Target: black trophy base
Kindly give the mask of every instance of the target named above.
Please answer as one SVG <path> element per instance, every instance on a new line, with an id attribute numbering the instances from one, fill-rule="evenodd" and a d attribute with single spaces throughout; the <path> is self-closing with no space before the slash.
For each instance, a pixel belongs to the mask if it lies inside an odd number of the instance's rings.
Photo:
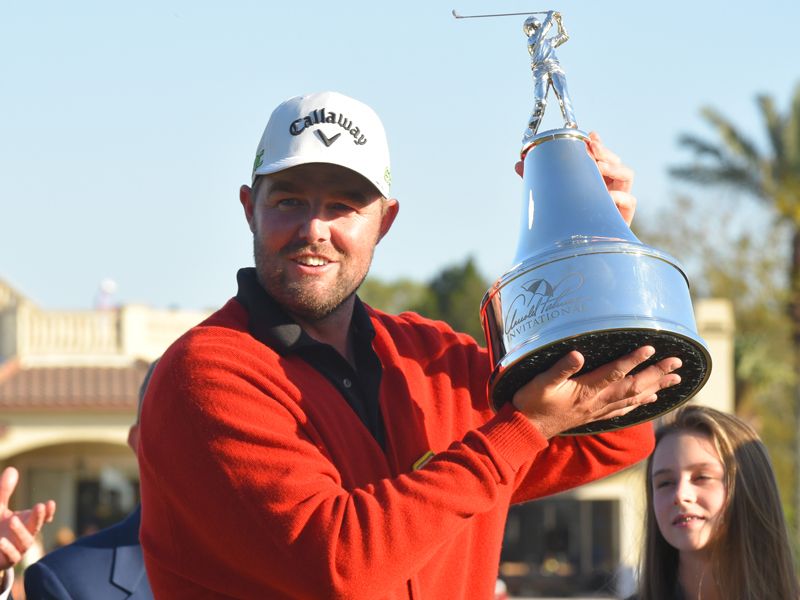
<path id="1" fill-rule="evenodd" d="M 623 329 L 589 333 L 565 339 L 535 350 L 503 371 L 497 380 L 490 382 L 490 393 L 495 410 L 511 401 L 515 392 L 537 375 L 553 366 L 560 358 L 575 349 L 583 354 L 586 363 L 576 376 L 585 373 L 627 354 L 644 345 L 652 345 L 657 353 L 631 372 L 635 373 L 665 358 L 674 356 L 680 358 L 683 364 L 676 372 L 681 376 L 681 383 L 658 392 L 658 399 L 654 402 L 637 408 L 623 416 L 593 422 L 566 431 L 561 435 L 581 435 L 599 433 L 619 429 L 654 419 L 678 407 L 692 397 L 704 384 L 710 373 L 710 359 L 705 348 L 692 340 L 667 331 Z"/>

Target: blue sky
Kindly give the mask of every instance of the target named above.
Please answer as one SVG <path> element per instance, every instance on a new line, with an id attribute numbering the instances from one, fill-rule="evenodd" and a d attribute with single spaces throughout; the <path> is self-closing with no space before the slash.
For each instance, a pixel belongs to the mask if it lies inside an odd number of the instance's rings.
<path id="1" fill-rule="evenodd" d="M 516 243 L 521 183 L 512 170 L 531 105 L 530 71 L 521 17 L 454 20 L 450 10 L 472 13 L 559 9 L 572 39 L 559 49 L 580 128 L 600 131 L 605 141 L 635 169 L 640 219 L 651 219 L 675 197 L 676 188 L 665 169 L 688 158 L 675 144 L 679 132 L 707 133 L 698 108 L 710 103 L 762 141 L 755 94 L 772 94 L 783 111 L 800 76 L 799 3 L 773 0 L 756 3 L 708 0 L 670 2 L 565 0 L 548 6 L 523 1 L 493 2 L 472 0 L 390 3 L 360 1 L 283 3 L 235 0 L 226 3 L 201 0 L 30 2 L 8 0 L 0 4 L 0 277 L 46 308 L 91 308 L 100 280 L 112 277 L 118 284 L 116 302 L 194 308 L 218 306 L 235 293 L 235 269 L 252 264 L 250 235 L 238 204 L 238 186 L 248 179 L 255 149 L 271 109 L 288 96 L 327 89 L 342 91 L 372 105 L 384 119 L 392 150 L 393 192 L 402 205 L 397 222 L 377 250 L 372 273 L 384 279 L 425 279 L 472 254 L 489 280 L 500 276 L 510 265 Z"/>

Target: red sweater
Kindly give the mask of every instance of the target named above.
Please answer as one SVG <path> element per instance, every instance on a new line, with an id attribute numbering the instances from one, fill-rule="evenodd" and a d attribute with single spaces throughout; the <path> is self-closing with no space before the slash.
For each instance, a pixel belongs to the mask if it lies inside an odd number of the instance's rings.
<path id="1" fill-rule="evenodd" d="M 257 599 L 487 599 L 492 597 L 508 504 L 545 496 L 603 477 L 644 458 L 652 449 L 652 427 L 647 424 L 604 435 L 544 439 L 523 415 L 508 405 L 495 415 L 488 407 L 485 384 L 490 370 L 487 354 L 468 336 L 454 333 L 446 324 L 408 313 L 394 317 L 368 308 L 376 333 L 373 346 L 384 367 L 379 398 L 387 432 L 385 453 L 333 385 L 298 356 L 282 356 L 250 336 L 246 310 L 235 299 L 178 340 L 162 357 L 151 381 L 143 409 L 139 458 L 143 506 L 141 538 L 149 578 L 156 598 L 198 600 L 228 598 Z M 429 449 L 436 454 L 421 470 L 411 467 Z"/>

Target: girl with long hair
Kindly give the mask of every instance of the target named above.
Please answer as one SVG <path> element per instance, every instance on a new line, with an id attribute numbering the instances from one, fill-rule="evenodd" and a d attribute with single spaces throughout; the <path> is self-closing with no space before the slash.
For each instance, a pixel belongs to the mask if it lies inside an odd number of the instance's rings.
<path id="1" fill-rule="evenodd" d="M 797 600 L 800 594 L 787 528 L 771 463 L 766 448 L 752 428 L 737 417 L 704 406 L 688 405 L 676 410 L 669 421 L 656 432 L 656 447 L 647 462 L 645 546 L 640 575 L 638 600 Z"/>

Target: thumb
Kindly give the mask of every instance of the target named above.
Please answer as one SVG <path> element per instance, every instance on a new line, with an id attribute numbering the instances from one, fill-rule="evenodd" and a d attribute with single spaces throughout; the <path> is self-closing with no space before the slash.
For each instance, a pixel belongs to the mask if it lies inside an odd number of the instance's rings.
<path id="1" fill-rule="evenodd" d="M 579 371 L 583 367 L 585 360 L 581 353 L 573 350 L 560 359 L 549 369 L 540 375 L 544 380 L 544 385 L 560 385 Z"/>

